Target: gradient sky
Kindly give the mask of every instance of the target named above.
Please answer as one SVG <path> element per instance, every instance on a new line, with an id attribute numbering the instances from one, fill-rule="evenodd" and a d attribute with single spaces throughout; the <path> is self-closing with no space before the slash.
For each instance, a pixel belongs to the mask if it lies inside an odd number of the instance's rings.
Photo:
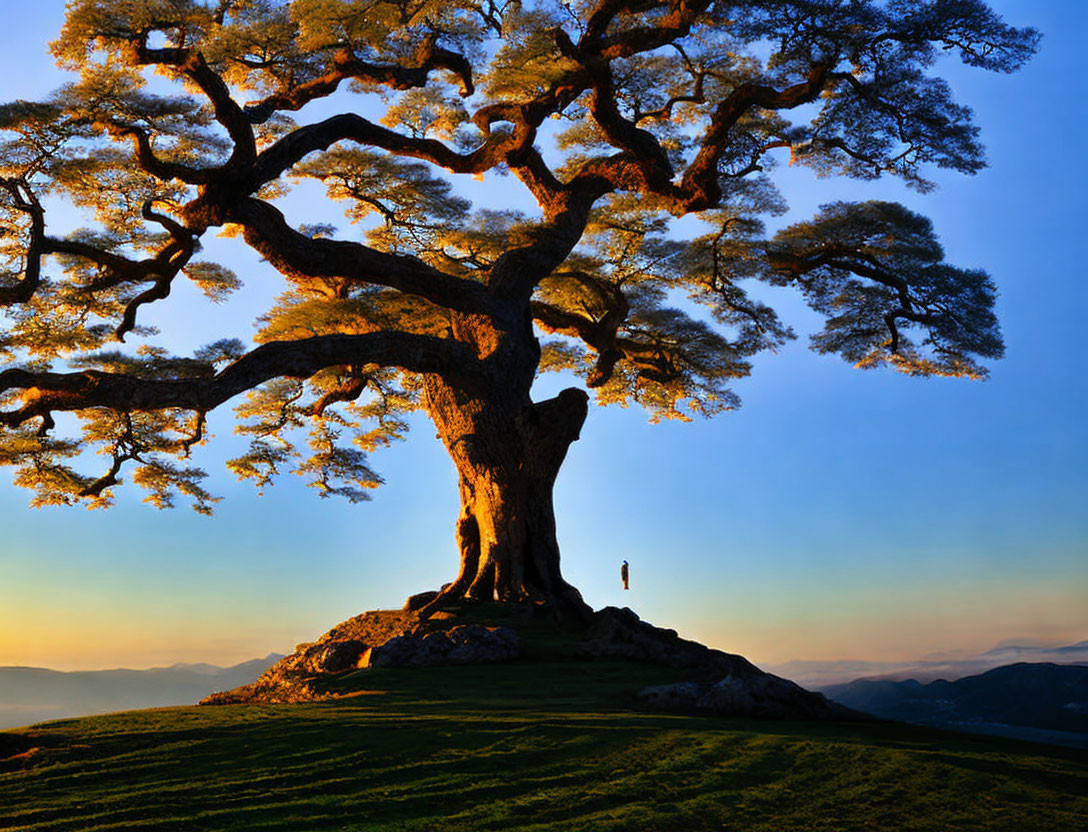
<path id="1" fill-rule="evenodd" d="M 992 166 L 975 177 L 938 176 L 939 191 L 920 196 L 893 182 L 866 185 L 782 169 L 779 180 L 792 209 L 784 223 L 808 217 L 821 202 L 853 198 L 895 199 L 932 218 L 952 264 L 989 269 L 996 279 L 1008 353 L 985 383 L 912 379 L 885 372 L 862 372 L 805 348 L 814 319 L 788 291 L 779 293 L 782 315 L 803 336 L 776 355 L 759 356 L 752 377 L 737 384 L 744 408 L 708 421 L 650 426 L 641 410 L 594 408 L 561 473 L 556 500 L 565 574 L 594 606 L 628 604 L 645 619 L 761 663 L 806 659 L 904 660 L 935 652 L 981 651 L 1012 638 L 1066 644 L 1088 638 L 1088 442 L 1081 319 L 1088 304 L 1083 249 L 1088 185 L 1084 103 L 1070 93 L 1088 37 L 1088 7 L 1079 0 L 997 0 L 991 4 L 1012 23 L 1040 27 L 1045 36 L 1039 56 L 1020 74 L 1003 76 L 945 65 L 960 100 L 975 108 Z M 10 472 L 0 470 L 0 662 L 70 669 L 161 665 L 179 661 L 233 662 L 294 647 L 362 610 L 399 606 L 407 595 L 452 579 L 458 564 L 452 529 L 457 510 L 454 470 L 428 423 L 419 418 L 408 440 L 371 459 L 388 482 L 360 506 L 320 499 L 289 476 L 259 499 L 250 485 L 235 483 L 221 463 L 236 446 L 229 408 L 212 416 L 213 441 L 196 458 L 212 475 L 210 489 L 226 498 L 212 519 L 143 506 L 138 489 L 121 488 L 110 512 L 26 508 L 30 493 L 10 486 Z M 41 96 L 64 80 L 44 50 L 63 18 L 63 0 L 1 1 L 0 101 Z M 153 311 L 179 352 L 219 336 L 219 326 L 245 337 L 253 309 L 203 306 L 182 291 Z M 251 291 L 266 297 L 276 280 L 251 259 L 236 262 Z M 632 591 L 621 591 L 617 570 L 622 559 L 632 562 Z M 566 382 L 544 377 L 542 397 Z"/>

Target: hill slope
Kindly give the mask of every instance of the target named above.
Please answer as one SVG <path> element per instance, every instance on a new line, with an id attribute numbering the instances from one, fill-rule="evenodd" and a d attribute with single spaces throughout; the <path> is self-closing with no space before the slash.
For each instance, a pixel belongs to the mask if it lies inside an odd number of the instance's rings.
<path id="1" fill-rule="evenodd" d="M 69 832 L 137 830 L 423 831 L 508 830 L 602 832 L 835 830 L 877 832 L 945 829 L 1031 831 L 1088 829 L 1088 756 L 1079 752 L 874 723 L 773 722 L 653 713 L 635 709 L 632 689 L 678 680 L 678 670 L 628 662 L 571 660 L 473 666 L 355 671 L 339 677 L 329 691 L 340 698 L 302 704 L 175 708 L 57 722 L 0 736 L 0 829 Z"/>

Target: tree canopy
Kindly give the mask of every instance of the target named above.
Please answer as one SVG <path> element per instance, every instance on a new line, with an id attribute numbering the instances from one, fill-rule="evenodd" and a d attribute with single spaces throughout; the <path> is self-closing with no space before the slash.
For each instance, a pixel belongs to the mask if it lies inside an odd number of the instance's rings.
<path id="1" fill-rule="evenodd" d="M 359 500 L 379 481 L 365 454 L 404 433 L 406 412 L 426 408 L 459 469 L 504 467 L 483 437 L 491 430 L 520 438 L 505 456 L 547 458 L 551 480 L 585 416 L 584 392 L 532 404 L 529 390 L 538 371 L 570 370 L 600 403 L 639 404 L 655 419 L 714 414 L 738 406 L 730 383 L 749 372 L 753 354 L 780 346 L 794 334 L 751 286 L 793 286 L 826 321 L 811 346 L 865 368 L 886 365 L 906 374 L 980 377 L 1003 349 L 988 274 L 948 264 L 929 220 L 896 203 L 829 202 L 812 218 L 768 235 L 763 221 L 786 210 L 772 180 L 777 163 L 806 166 L 822 177 L 896 177 L 925 192 L 932 167 L 973 174 L 985 165 L 978 129 L 935 68 L 946 53 L 982 69 L 1010 73 L 1033 53 L 1039 34 L 1007 26 L 982 0 L 536 0 L 74 0 L 52 54 L 78 77 L 43 101 L 0 105 L 0 463 L 16 467 L 15 483 L 35 489 L 35 504 L 108 505 L 125 472 L 161 507 L 184 495 L 203 513 L 215 502 L 188 456 L 204 439 L 205 414 L 237 396 L 238 429 L 252 444 L 229 468 L 262 486 L 283 470 L 297 470 L 324 494 Z M 177 280 L 189 280 L 216 303 L 258 278 L 200 258 L 202 238 L 217 233 L 249 246 L 285 279 L 285 291 L 260 318 L 256 346 L 225 337 L 184 358 L 140 318 L 147 304 L 166 303 Z M 304 182 L 318 182 L 346 213 L 347 230 L 286 216 L 285 195 Z M 85 227 L 52 233 L 49 218 L 64 202 L 82 211 Z M 532 195 L 537 211 L 514 211 L 506 194 L 517 187 Z M 484 176 L 501 178 L 487 190 L 471 184 Z M 475 208 L 468 197 L 483 194 L 494 203 Z"/>

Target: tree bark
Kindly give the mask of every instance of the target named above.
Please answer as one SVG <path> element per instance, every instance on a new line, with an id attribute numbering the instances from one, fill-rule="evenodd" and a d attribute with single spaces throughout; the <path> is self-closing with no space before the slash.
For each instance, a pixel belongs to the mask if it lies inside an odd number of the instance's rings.
<path id="1" fill-rule="evenodd" d="M 583 614 L 589 610 L 577 590 L 562 579 L 553 505 L 553 486 L 570 444 L 577 439 L 587 414 L 588 395 L 573 387 L 546 401 L 533 404 L 527 391 L 494 384 L 485 396 L 467 394 L 437 376 L 426 376 L 427 405 L 436 428 L 458 471 L 461 508 L 456 528 L 461 561 L 459 576 L 422 610 L 425 616 L 447 604 L 465 601 L 494 601 L 532 603 L 554 608 L 561 613 Z"/>

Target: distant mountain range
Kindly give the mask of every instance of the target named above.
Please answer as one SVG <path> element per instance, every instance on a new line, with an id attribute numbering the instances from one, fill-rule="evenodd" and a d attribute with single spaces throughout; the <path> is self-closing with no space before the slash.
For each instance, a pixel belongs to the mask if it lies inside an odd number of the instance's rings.
<path id="1" fill-rule="evenodd" d="M 1088 747 L 1088 641 L 1064 647 L 1006 644 L 980 656 L 954 661 L 931 659 L 912 665 L 923 678 L 894 678 L 908 672 L 905 662 L 893 677 L 859 678 L 840 684 L 812 684 L 810 676 L 807 686 L 846 706 L 887 719 L 952 729 Z M 276 653 L 226 668 L 208 664 L 177 664 L 164 668 L 66 672 L 28 667 L 0 667 L 0 730 L 50 720 L 133 709 L 192 704 L 212 693 L 248 684 L 283 656 Z M 1055 656 L 1067 662 L 1016 662 L 960 678 L 957 670 L 1022 655 Z M 814 675 L 886 669 L 888 665 L 864 662 L 844 663 L 790 662 L 824 668 Z M 924 681 L 943 667 L 950 679 Z M 804 673 L 792 677 L 805 685 Z M 771 669 L 782 676 L 784 665 Z"/>
<path id="2" fill-rule="evenodd" d="M 888 719 L 964 731 L 994 734 L 1088 748 L 1088 666 L 1062 665 L 1051 663 L 1016 663 L 954 681 L 939 680 L 924 684 L 914 680 L 861 679 L 819 689 L 829 698 L 849 707 Z"/>
<path id="3" fill-rule="evenodd" d="M 855 660 L 837 660 L 827 661 L 795 660 L 780 664 L 763 666 L 768 671 L 792 680 L 809 689 L 820 689 L 862 678 L 890 680 L 903 680 L 912 679 L 923 683 L 940 679 L 953 680 L 982 673 L 991 669 L 1020 662 L 1066 664 L 1088 664 L 1088 639 L 1071 645 L 1050 646 L 1010 641 L 981 654 L 972 654 L 963 652 L 929 655 L 917 660 L 894 662 Z"/>
<path id="4" fill-rule="evenodd" d="M 0 729 L 20 726 L 48 720 L 125 710 L 195 703 L 215 691 L 231 689 L 251 682 L 282 656 L 278 653 L 225 668 L 207 664 L 176 664 L 169 667 L 140 670 L 121 669 L 96 671 L 63 672 L 33 667 L 0 667 Z"/>

